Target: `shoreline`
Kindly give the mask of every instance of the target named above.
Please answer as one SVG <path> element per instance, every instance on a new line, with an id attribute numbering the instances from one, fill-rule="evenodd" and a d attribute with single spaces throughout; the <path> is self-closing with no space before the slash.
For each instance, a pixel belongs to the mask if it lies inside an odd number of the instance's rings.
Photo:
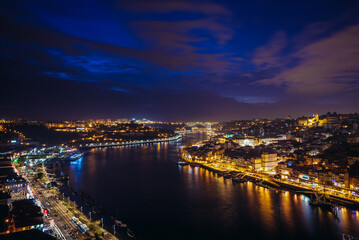
<path id="1" fill-rule="evenodd" d="M 95 237 L 97 233 L 101 231 L 105 235 L 98 235 L 98 239 L 109 239 L 113 240 L 115 239 L 120 240 L 118 239 L 126 240 L 125 234 L 121 231 L 116 231 L 116 235 L 114 235 L 112 225 L 108 223 L 111 221 L 107 218 L 105 213 L 95 213 L 94 211 L 95 207 L 97 211 L 99 211 L 99 207 L 97 203 L 93 203 L 94 202 L 89 195 L 86 194 L 88 199 L 82 199 L 81 196 L 74 192 L 69 183 L 69 178 L 65 181 L 63 180 L 55 173 L 55 181 L 62 183 L 54 188 L 55 191 L 58 198 L 58 203 L 64 206 L 70 212 L 76 217 L 90 229 L 87 233 L 92 237 Z M 44 171 L 47 176 L 54 173 L 48 172 L 48 168 L 44 166 Z M 43 191 L 51 191 L 51 189 L 43 189 Z M 87 201 L 92 203 L 89 206 L 86 203 Z M 92 212 L 91 216 L 85 213 Z M 104 221 L 105 222 L 101 222 L 101 217 Z M 59 224 L 59 222 L 56 223 Z"/>
<path id="2" fill-rule="evenodd" d="M 107 232 L 107 234 L 111 235 L 117 239 L 127 240 L 132 238 L 127 237 L 127 228 L 122 229 L 116 225 L 116 231 L 115 236 L 113 230 L 114 223 L 110 216 L 104 209 L 102 213 L 96 212 L 98 213 L 94 212 L 94 208 L 99 208 L 98 203 L 95 203 L 91 196 L 86 194 L 87 195 L 86 199 L 82 199 L 77 193 L 73 192 L 70 185 L 66 183 L 60 189 L 59 187 L 59 192 L 65 196 L 65 200 L 61 200 L 66 203 L 65 205 L 69 210 L 71 209 L 81 216 L 85 219 L 87 224 L 93 224 L 100 228 L 101 228 Z M 91 222 L 87 213 L 92 212 L 91 217 L 92 221 Z M 103 219 L 103 227 L 101 227 L 101 219 Z M 87 205 L 87 202 L 93 202 L 89 205 Z"/>
<path id="3" fill-rule="evenodd" d="M 143 144 L 152 143 L 165 142 L 176 141 L 183 138 L 181 134 L 176 134 L 176 135 L 172 137 L 159 139 L 141 140 L 130 141 L 122 142 L 114 142 L 98 143 L 94 143 L 80 144 L 79 147 L 82 148 L 98 148 L 103 147 L 122 146 L 132 145 Z"/>
<path id="4" fill-rule="evenodd" d="M 201 163 L 191 162 L 181 158 L 181 159 L 185 164 L 178 164 L 183 165 L 188 165 L 202 168 L 212 172 L 217 173 L 219 177 L 223 177 L 227 179 L 231 179 L 234 184 L 243 183 L 249 181 L 259 186 L 273 190 L 287 191 L 291 191 L 295 193 L 304 195 L 309 197 L 313 195 L 308 191 L 315 192 L 314 190 L 302 187 L 292 184 L 279 181 L 274 178 L 269 179 L 272 181 L 268 181 L 260 176 L 255 177 L 246 175 L 248 173 L 236 170 L 228 171 L 224 171 L 216 169 Z M 359 209 L 359 202 L 357 201 L 336 196 L 327 193 L 327 197 L 333 205 L 337 205 L 348 208 L 352 209 L 357 210 Z M 241 175 L 245 181 L 238 181 L 236 180 L 239 175 Z"/>

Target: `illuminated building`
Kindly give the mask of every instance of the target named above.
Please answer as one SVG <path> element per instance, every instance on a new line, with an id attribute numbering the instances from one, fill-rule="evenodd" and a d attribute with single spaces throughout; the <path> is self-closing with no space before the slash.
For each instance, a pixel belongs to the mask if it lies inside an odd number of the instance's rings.
<path id="1" fill-rule="evenodd" d="M 234 139 L 232 140 L 238 144 L 243 147 L 245 146 L 249 146 L 253 147 L 256 146 L 256 140 L 252 138 L 236 138 L 238 139 Z"/>
<path id="2" fill-rule="evenodd" d="M 21 177 L 14 177 L 14 178 L 3 180 L 1 181 L 1 185 L 3 192 L 8 192 L 12 193 L 21 192 L 26 192 L 27 190 L 27 184 L 26 180 Z"/>
<path id="3" fill-rule="evenodd" d="M 261 159 L 262 169 L 265 171 L 270 171 L 274 169 L 278 164 L 277 158 L 277 154 L 275 153 L 265 153 L 261 155 Z"/>
<path id="4" fill-rule="evenodd" d="M 318 114 L 313 114 L 313 116 L 312 118 L 306 117 L 298 118 L 297 121 L 299 126 L 308 127 L 320 127 L 324 126 L 328 124 L 328 120 L 329 119 L 325 118 L 320 119 Z"/>
<path id="5" fill-rule="evenodd" d="M 278 135 L 277 137 L 265 138 L 261 137 L 263 138 L 256 138 L 257 144 L 260 145 L 262 144 L 267 145 L 274 143 L 277 143 L 279 141 L 288 139 L 287 138 L 287 136 L 283 134 L 284 135 Z"/>
<path id="6" fill-rule="evenodd" d="M 260 158 L 255 158 L 251 159 L 252 167 L 253 165 L 254 170 L 262 170 L 262 159 Z"/>

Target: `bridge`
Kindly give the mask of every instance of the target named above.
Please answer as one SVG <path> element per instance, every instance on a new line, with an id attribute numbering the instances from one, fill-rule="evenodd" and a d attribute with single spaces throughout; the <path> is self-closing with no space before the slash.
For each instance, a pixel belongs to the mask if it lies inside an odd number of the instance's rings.
<path id="1" fill-rule="evenodd" d="M 174 132 L 177 134 L 187 133 L 191 133 L 193 131 L 191 130 L 175 130 Z"/>
<path id="2" fill-rule="evenodd" d="M 94 143 L 80 144 L 79 147 L 82 148 L 91 148 L 104 147 L 121 146 L 132 145 L 141 144 L 156 143 L 163 142 L 176 141 L 182 139 L 182 135 L 178 134 L 178 135 L 171 137 L 167 138 L 163 138 L 146 140 L 140 140 L 121 142 L 114 142 L 98 143 Z"/>

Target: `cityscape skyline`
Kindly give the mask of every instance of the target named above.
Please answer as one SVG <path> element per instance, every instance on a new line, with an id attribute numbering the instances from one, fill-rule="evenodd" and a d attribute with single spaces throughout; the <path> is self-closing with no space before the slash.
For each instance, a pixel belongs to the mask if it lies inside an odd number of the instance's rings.
<path id="1" fill-rule="evenodd" d="M 0 119 L 0 122 L 14 122 L 12 121 L 19 122 L 41 122 L 45 123 L 54 122 L 92 122 L 90 121 L 102 123 L 107 121 L 111 122 L 128 123 L 132 122 L 145 124 L 162 123 L 206 123 L 206 122 L 210 123 L 214 123 L 234 121 L 255 121 L 266 120 L 270 121 L 281 120 L 293 120 L 308 119 L 313 118 L 317 116 L 325 119 L 327 115 L 331 115 L 342 116 L 342 115 L 349 116 L 357 116 L 358 114 L 357 112 L 353 113 L 348 113 L 326 112 L 328 113 L 320 114 L 316 113 L 294 117 L 290 115 L 286 115 L 282 117 L 269 118 L 261 117 L 255 117 L 251 119 L 250 118 L 246 119 L 238 119 L 220 120 L 214 121 L 216 120 L 203 120 L 205 121 L 198 120 L 180 121 L 182 120 L 174 121 L 169 121 L 157 119 L 141 118 L 129 117 L 107 118 L 95 118 L 73 119 L 30 119 L 18 117 L 10 119 L 6 119 L 4 118 Z"/>
<path id="2" fill-rule="evenodd" d="M 0 120 L 0 182 L 1 192 L 0 237 L 23 235 L 22 239 L 30 239 L 32 234 L 38 234 L 37 239 L 46 239 L 51 236 L 64 240 L 69 239 L 175 239 L 202 239 L 230 239 L 234 236 L 255 239 L 305 239 L 316 235 L 320 239 L 355 239 L 358 235 L 359 189 L 359 114 L 328 113 L 294 119 L 289 116 L 284 119 L 269 120 L 265 119 L 243 120 L 223 122 L 166 122 L 147 120 L 119 119 L 115 120 L 105 119 L 82 121 L 46 121 Z"/>
<path id="3" fill-rule="evenodd" d="M 289 116 L 296 117 L 332 112 L 351 113 L 358 112 L 358 78 L 359 22 L 356 14 L 359 6 L 355 1 L 316 3 L 309 1 L 286 3 L 281 1 L 244 3 L 227 1 L 139 1 L 131 3 L 112 1 L 68 2 L 18 1 L 6 3 L 1 13 L 3 30 L 0 34 L 1 46 L 1 91 L 0 118 L 13 119 L 18 117 L 39 120 L 92 119 L 130 117 L 155 119 L 167 121 L 225 121 L 233 119 L 274 118 Z"/>
<path id="4" fill-rule="evenodd" d="M 0 239 L 103 240 L 200 240 L 245 239 L 290 240 L 319 239 L 334 240 L 359 239 L 359 0 L 313 1 L 256 0 L 250 1 L 216 0 L 140 0 L 130 1 L 108 0 L 17 0 L 2 2 L 0 10 L 0 196 Z"/>

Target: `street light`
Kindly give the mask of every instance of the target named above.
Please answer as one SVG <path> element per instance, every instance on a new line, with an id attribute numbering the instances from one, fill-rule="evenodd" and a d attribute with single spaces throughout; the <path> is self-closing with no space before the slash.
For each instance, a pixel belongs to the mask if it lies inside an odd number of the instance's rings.
<path id="1" fill-rule="evenodd" d="M 89 212 L 90 218 L 90 223 L 91 221 L 91 211 Z"/>
<path id="2" fill-rule="evenodd" d="M 101 223 L 103 229 L 103 218 L 101 218 Z"/>
<path id="3" fill-rule="evenodd" d="M 115 225 L 113 226 L 114 232 L 114 237 L 116 233 L 115 229 Z"/>
<path id="4" fill-rule="evenodd" d="M 82 205 L 80 208 L 81 214 L 82 212 Z"/>
<path id="5" fill-rule="evenodd" d="M 76 202 L 75 200 L 74 203 L 74 207 L 75 209 Z"/>

